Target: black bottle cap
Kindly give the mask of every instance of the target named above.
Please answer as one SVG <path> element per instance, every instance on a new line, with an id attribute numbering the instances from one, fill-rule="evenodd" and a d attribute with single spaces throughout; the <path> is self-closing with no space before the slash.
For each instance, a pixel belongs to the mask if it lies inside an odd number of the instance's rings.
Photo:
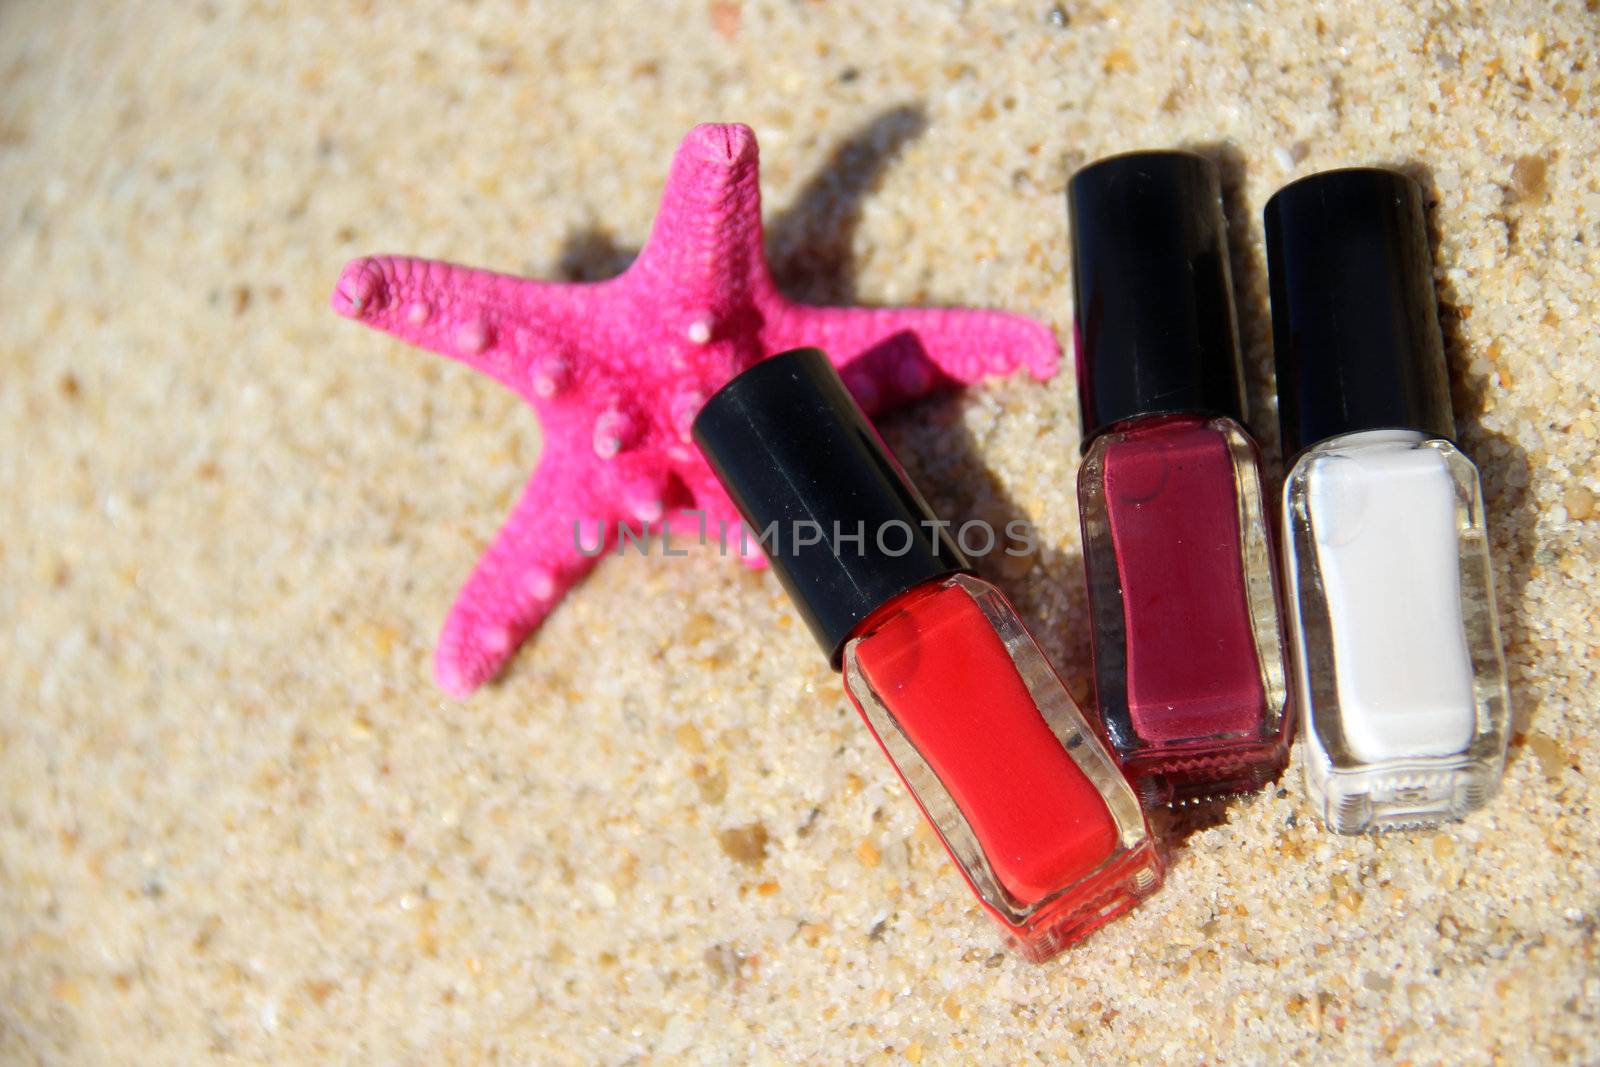
<path id="1" fill-rule="evenodd" d="M 1319 173 L 1287 185 L 1269 200 L 1264 211 L 1282 447 L 1286 459 L 1331 436 L 1366 430 L 1407 429 L 1447 438 L 1454 435 L 1448 377 L 1434 289 L 1422 191 L 1415 181 L 1394 171 L 1362 168 Z"/>
<path id="2" fill-rule="evenodd" d="M 711 397 L 693 422 L 693 437 L 744 518 L 752 540 L 774 528 L 776 535 L 761 542 L 780 580 L 835 669 L 839 669 L 843 646 L 862 621 L 892 598 L 923 583 L 968 569 L 969 565 L 946 530 L 891 455 L 823 352 L 798 348 L 754 364 Z"/>
<path id="3" fill-rule="evenodd" d="M 1219 176 L 1214 165 L 1199 155 L 1178 151 L 1134 152 L 1101 160 L 1078 171 L 1067 185 L 1075 301 L 1075 338 L 1083 444 L 1086 449 L 1095 434 L 1125 419 L 1151 414 L 1190 413 L 1222 415 L 1244 422 L 1246 406 Z"/>

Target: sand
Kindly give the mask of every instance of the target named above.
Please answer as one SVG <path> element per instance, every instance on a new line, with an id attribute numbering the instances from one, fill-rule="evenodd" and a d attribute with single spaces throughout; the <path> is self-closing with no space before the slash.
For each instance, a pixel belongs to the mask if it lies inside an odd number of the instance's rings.
<path id="1" fill-rule="evenodd" d="M 100 4 L 15 0 L 0 7 L 0 979 L 0 1060 L 6 1063 L 1247 1062 L 1600 1062 L 1600 731 L 1595 714 L 1599 545 L 1600 77 L 1594 5 L 1379 5 L 1359 14 L 1312 3 L 474 3 Z M 810 300 L 992 305 L 1070 325 L 1063 181 L 1075 165 L 1124 148 L 1199 145 L 1231 161 L 1236 273 L 1259 430 L 1276 470 L 1259 206 L 1288 179 L 1335 165 L 1394 162 L 1431 180 L 1462 447 L 1483 466 L 1517 725 L 1504 791 L 1488 809 L 1443 832 L 1341 840 L 1319 830 L 1301 799 L 1297 765 L 1273 791 L 1173 831 L 1171 880 L 1158 898 L 1048 966 L 1006 956 L 774 583 L 714 556 L 608 560 L 554 615 L 498 685 L 455 704 L 429 681 L 431 644 L 449 603 L 539 455 L 538 429 L 526 406 L 486 379 L 335 317 L 326 297 L 347 257 L 398 250 L 539 276 L 602 277 L 621 268 L 646 234 L 672 148 L 701 120 L 747 121 L 760 137 L 772 251 L 789 292 Z M 887 436 L 944 515 L 1026 516 L 1046 534 L 1035 566 L 985 569 L 1012 595 L 1081 695 L 1088 667 L 1075 500 L 1075 392 L 1070 373 L 1042 387 L 1019 378 L 918 405 L 887 422 Z"/>

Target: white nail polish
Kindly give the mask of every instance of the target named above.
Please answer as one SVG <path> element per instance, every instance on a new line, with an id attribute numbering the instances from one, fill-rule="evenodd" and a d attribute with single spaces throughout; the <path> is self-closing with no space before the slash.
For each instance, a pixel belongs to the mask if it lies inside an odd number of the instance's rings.
<path id="1" fill-rule="evenodd" d="M 1478 807 L 1492 793 L 1503 763 L 1506 696 L 1478 474 L 1469 460 L 1447 441 L 1414 431 L 1368 431 L 1342 436 L 1310 448 L 1296 464 L 1285 486 L 1286 571 L 1307 752 L 1307 778 L 1331 828 L 1352 833 L 1393 823 L 1412 825 L 1439 821 Z"/>
<path id="2" fill-rule="evenodd" d="M 1345 833 L 1437 823 L 1484 805 L 1498 785 L 1504 764 L 1509 705 L 1478 470 L 1450 440 L 1455 435 L 1419 187 L 1405 177 L 1388 171 L 1354 170 L 1317 175 L 1279 191 L 1266 212 L 1284 451 L 1295 460 L 1284 485 L 1284 567 L 1308 793 L 1328 827 Z"/>

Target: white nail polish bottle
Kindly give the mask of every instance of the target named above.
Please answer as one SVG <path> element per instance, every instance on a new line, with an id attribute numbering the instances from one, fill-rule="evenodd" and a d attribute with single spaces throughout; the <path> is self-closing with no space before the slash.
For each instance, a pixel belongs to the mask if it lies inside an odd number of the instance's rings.
<path id="1" fill-rule="evenodd" d="M 1327 826 L 1342 833 L 1437 824 L 1483 806 L 1498 786 L 1505 759 L 1509 706 L 1478 472 L 1454 444 L 1448 380 L 1435 300 L 1421 189 L 1410 178 L 1386 170 L 1356 169 L 1314 175 L 1284 188 L 1268 202 L 1265 213 L 1283 448 L 1292 465 L 1284 487 L 1284 567 L 1308 793 Z"/>

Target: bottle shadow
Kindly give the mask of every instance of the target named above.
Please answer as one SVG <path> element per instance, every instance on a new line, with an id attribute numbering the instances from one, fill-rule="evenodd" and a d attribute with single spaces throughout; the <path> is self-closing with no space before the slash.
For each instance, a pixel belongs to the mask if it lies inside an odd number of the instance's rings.
<path id="1" fill-rule="evenodd" d="M 1532 489 L 1532 468 L 1526 452 L 1515 439 L 1484 425 L 1491 390 L 1497 388 L 1488 375 L 1475 369 L 1470 358 L 1472 347 L 1464 325 L 1473 311 L 1462 299 L 1446 272 L 1436 269 L 1435 281 L 1459 446 L 1478 465 L 1483 482 L 1484 510 L 1492 550 L 1497 609 L 1511 700 L 1511 759 L 1518 758 L 1536 711 L 1531 686 L 1533 679 L 1529 659 L 1513 654 L 1532 640 L 1529 619 L 1534 610 L 1526 596 L 1534 564 L 1531 546 L 1538 515 Z M 1430 245 L 1436 260 L 1441 246 L 1441 199 L 1430 167 L 1423 161 L 1409 159 L 1387 165 L 1417 180 L 1424 192 Z"/>
<path id="2" fill-rule="evenodd" d="M 981 447 L 966 428 L 957 423 L 946 431 L 942 449 L 950 457 L 941 465 L 945 473 L 921 468 L 916 449 L 903 449 L 905 465 L 914 482 L 940 502 L 939 513 L 958 522 L 978 516 L 1000 531 L 1019 521 L 1034 531 L 1035 549 L 1025 557 L 1008 556 L 1001 546 L 989 554 L 970 559 L 978 576 L 1002 589 L 1038 643 L 1103 744 L 1107 741 L 1096 710 L 1091 630 L 1083 556 L 1077 544 L 1064 544 L 1052 531 L 1040 529 L 984 459 Z M 1226 822 L 1233 804 L 1249 798 L 1230 796 L 1207 803 L 1174 808 L 1145 809 L 1155 835 L 1170 859 L 1178 858 L 1192 835 Z"/>
<path id="3" fill-rule="evenodd" d="M 1090 622 L 1081 548 L 1041 536 L 1032 564 L 1024 570 L 1000 554 L 974 560 L 978 574 L 1007 593 L 1093 727 L 1104 737 L 1096 709 Z M 1217 165 L 1229 238 L 1229 255 L 1249 411 L 1265 414 L 1248 421 L 1263 453 L 1264 491 L 1275 500 L 1281 483 L 1281 457 L 1276 422 L 1269 414 L 1275 411 L 1270 312 L 1265 264 L 1245 194 L 1245 163 L 1242 154 L 1230 143 L 1209 142 L 1184 146 Z M 980 515 L 995 525 L 1033 521 L 983 459 L 981 447 L 959 423 L 946 445 L 956 456 L 949 469 L 966 473 L 960 485 L 945 484 L 933 472 L 920 476 L 913 459 L 907 466 L 935 493 L 952 503 L 952 515 Z M 1234 805 L 1249 802 L 1256 794 L 1220 797 L 1210 802 L 1147 811 L 1153 830 L 1170 857 L 1177 859 L 1193 835 L 1226 822 Z M 1261 791 L 1279 788 L 1282 774 Z"/>
<path id="4" fill-rule="evenodd" d="M 1247 164 L 1241 151 L 1230 142 L 1205 142 L 1183 146 L 1211 161 L 1218 169 L 1228 234 L 1230 269 L 1244 373 L 1247 402 L 1246 422 L 1261 451 L 1268 499 L 1277 499 L 1283 460 L 1276 416 L 1276 396 L 1269 289 L 1259 211 L 1251 209 L 1246 190 Z"/>
<path id="5" fill-rule="evenodd" d="M 1187 143 L 1184 148 L 1210 160 L 1217 169 L 1227 231 L 1230 277 L 1239 339 L 1246 400 L 1245 425 L 1260 449 L 1263 496 L 1268 503 L 1280 500 L 1285 463 L 1278 426 L 1270 296 L 1259 213 L 1249 202 L 1247 184 L 1248 164 L 1242 152 L 1230 141 Z M 1164 811 L 1152 823 L 1175 850 L 1193 834 L 1225 823 L 1232 808 L 1270 790 L 1282 794 L 1287 761 L 1284 770 L 1254 794 L 1221 798 L 1213 803 Z M 1276 503 L 1269 503 L 1266 508 L 1275 546 L 1281 540 Z M 1284 712 L 1292 718 L 1298 713 L 1291 693 Z M 1280 579 L 1280 617 L 1286 617 L 1282 611 Z"/>
<path id="6" fill-rule="evenodd" d="M 904 463 L 914 483 L 922 486 L 942 517 L 950 517 L 957 525 L 971 518 L 982 519 L 1000 535 L 1020 522 L 1033 532 L 1030 540 L 997 536 L 994 550 L 982 555 L 967 553 L 977 575 L 1003 591 L 1058 673 L 1075 701 L 1086 710 L 1092 705 L 1093 676 L 1086 589 L 1081 552 L 1075 544 L 1066 544 L 1051 530 L 1040 529 L 984 458 L 982 449 L 969 430 L 955 420 L 949 427 L 940 429 L 942 461 L 939 470 L 924 470 L 917 449 L 905 448 Z"/>

